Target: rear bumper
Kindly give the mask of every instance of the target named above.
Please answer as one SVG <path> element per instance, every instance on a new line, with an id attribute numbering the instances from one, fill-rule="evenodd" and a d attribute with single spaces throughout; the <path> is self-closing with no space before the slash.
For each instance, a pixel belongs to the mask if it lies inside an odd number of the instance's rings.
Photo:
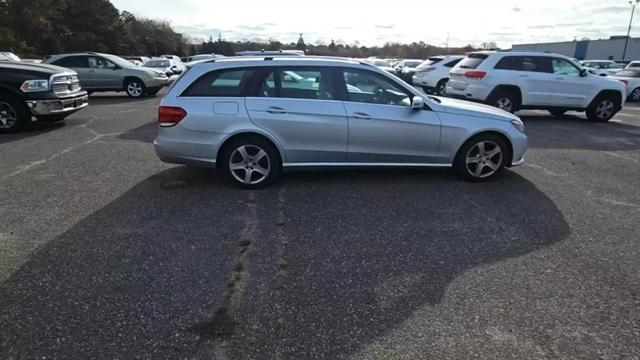
<path id="1" fill-rule="evenodd" d="M 84 92 L 80 95 L 64 99 L 44 100 L 27 100 L 26 103 L 33 116 L 65 114 L 71 114 L 88 106 L 88 96 L 86 92 Z"/>
<path id="2" fill-rule="evenodd" d="M 488 97 L 491 92 L 492 88 L 484 86 L 472 84 L 468 84 L 464 89 L 455 86 L 456 82 L 450 80 L 446 87 L 446 91 L 447 95 L 458 98 L 466 100 L 485 101 Z"/>

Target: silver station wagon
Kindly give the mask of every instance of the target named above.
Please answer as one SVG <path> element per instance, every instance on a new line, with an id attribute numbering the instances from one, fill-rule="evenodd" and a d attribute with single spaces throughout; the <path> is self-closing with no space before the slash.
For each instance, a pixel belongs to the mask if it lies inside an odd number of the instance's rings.
<path id="1" fill-rule="evenodd" d="M 167 92 L 159 108 L 159 133 L 154 142 L 157 155 L 165 162 L 217 168 L 239 187 L 260 188 L 273 183 L 284 170 L 298 168 L 369 167 L 409 167 L 416 168 L 451 167 L 468 179 L 478 181 L 492 179 L 505 168 L 522 164 L 527 147 L 527 139 L 522 122 L 517 116 L 496 108 L 454 99 L 426 96 L 395 76 L 366 63 L 348 59 L 303 57 L 253 57 L 249 58 L 229 58 L 198 64 L 185 73 Z"/>

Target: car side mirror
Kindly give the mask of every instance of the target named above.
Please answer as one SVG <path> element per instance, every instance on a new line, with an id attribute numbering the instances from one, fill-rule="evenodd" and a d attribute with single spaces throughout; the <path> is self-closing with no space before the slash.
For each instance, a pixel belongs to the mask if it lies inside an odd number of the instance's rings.
<path id="1" fill-rule="evenodd" d="M 588 73 L 587 69 L 584 69 L 584 68 L 580 70 L 580 75 L 581 77 L 585 77 L 589 74 Z"/>
<path id="2" fill-rule="evenodd" d="M 422 97 L 418 96 L 414 96 L 412 99 L 411 106 L 412 110 L 420 110 L 424 109 L 425 105 L 424 99 Z"/>

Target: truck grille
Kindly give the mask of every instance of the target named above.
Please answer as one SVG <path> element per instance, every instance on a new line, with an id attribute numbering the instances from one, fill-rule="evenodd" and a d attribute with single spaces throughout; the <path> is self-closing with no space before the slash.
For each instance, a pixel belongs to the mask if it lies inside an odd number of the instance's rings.
<path id="1" fill-rule="evenodd" d="M 58 95 L 70 94 L 82 90 L 79 81 L 78 76 L 74 74 L 63 74 L 54 76 L 51 83 L 51 87 L 52 91 Z"/>

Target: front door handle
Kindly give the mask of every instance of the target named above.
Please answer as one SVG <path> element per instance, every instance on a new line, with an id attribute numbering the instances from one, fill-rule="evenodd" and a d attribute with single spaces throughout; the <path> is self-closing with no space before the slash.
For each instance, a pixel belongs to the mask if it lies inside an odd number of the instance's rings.
<path id="1" fill-rule="evenodd" d="M 367 120 L 371 119 L 371 116 L 365 113 L 359 112 L 357 112 L 352 115 L 353 118 Z"/>
<path id="2" fill-rule="evenodd" d="M 268 112 L 272 114 L 285 114 L 286 112 L 285 110 L 279 107 L 272 106 L 268 108 L 267 107 L 267 112 Z"/>

